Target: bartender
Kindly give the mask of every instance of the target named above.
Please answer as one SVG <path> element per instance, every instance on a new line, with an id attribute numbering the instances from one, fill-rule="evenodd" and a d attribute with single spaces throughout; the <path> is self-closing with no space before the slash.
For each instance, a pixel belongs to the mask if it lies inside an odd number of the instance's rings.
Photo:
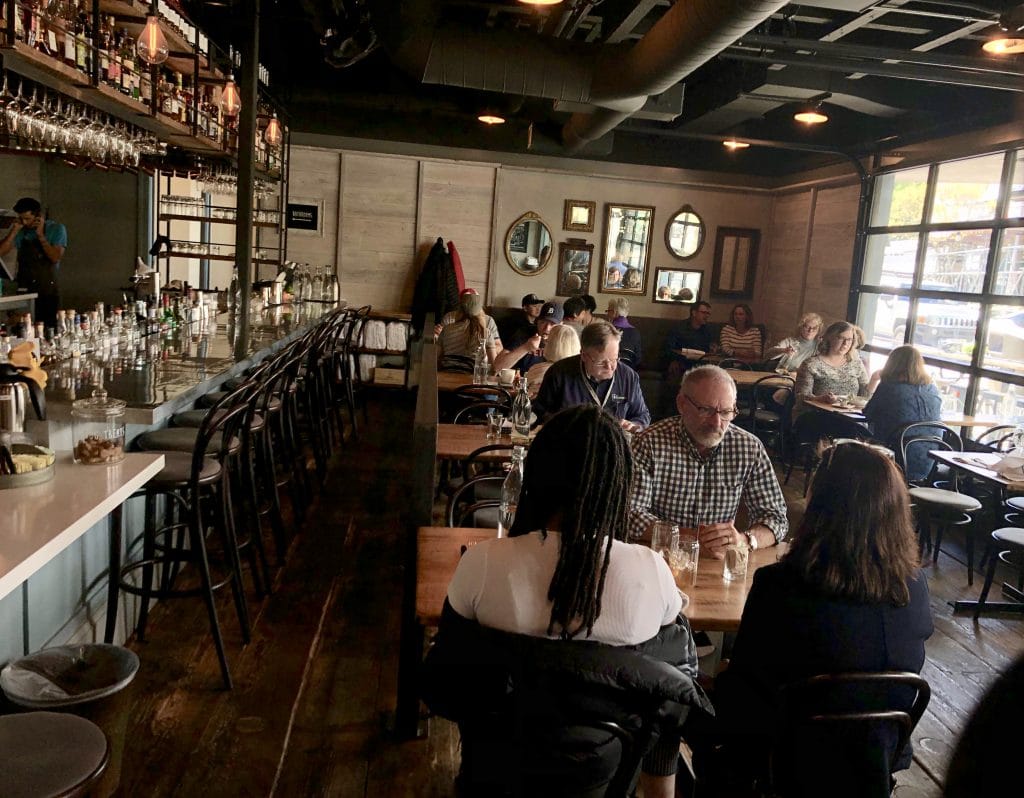
<path id="1" fill-rule="evenodd" d="M 26 197 L 18 200 L 12 209 L 18 216 L 8 233 L 0 243 L 0 257 L 8 254 L 12 248 L 17 248 L 17 280 L 19 288 L 38 294 L 35 305 L 37 319 L 49 327 L 56 325 L 56 315 L 59 304 L 58 274 L 60 263 L 67 246 L 67 232 L 64 224 L 43 217 L 41 205 L 37 199 Z"/>

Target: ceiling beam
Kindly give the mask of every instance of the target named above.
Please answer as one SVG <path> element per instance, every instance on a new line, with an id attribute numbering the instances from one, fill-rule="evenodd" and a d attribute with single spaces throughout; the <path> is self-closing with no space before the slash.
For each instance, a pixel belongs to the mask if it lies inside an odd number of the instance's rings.
<path id="1" fill-rule="evenodd" d="M 606 40 L 609 44 L 621 42 L 633 35 L 638 25 L 643 21 L 653 8 L 661 6 L 666 7 L 671 4 L 665 0 L 642 0 L 636 3 L 635 7 L 609 35 Z"/>

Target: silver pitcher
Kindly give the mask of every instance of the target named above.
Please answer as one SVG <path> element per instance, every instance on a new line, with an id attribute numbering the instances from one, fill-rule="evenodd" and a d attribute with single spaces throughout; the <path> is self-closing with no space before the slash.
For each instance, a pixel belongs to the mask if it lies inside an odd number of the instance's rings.
<path id="1" fill-rule="evenodd" d="M 19 368 L 9 363 L 1 363 L 0 368 L 0 433 L 23 433 L 27 409 L 30 403 L 39 421 L 45 419 L 45 395 L 35 380 L 23 374 Z"/>

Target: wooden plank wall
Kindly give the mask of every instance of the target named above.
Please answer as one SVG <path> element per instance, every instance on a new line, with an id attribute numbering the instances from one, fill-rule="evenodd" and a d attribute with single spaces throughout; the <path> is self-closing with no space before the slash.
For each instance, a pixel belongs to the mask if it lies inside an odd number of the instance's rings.
<path id="1" fill-rule="evenodd" d="M 419 200 L 418 239 L 421 255 L 426 253 L 439 236 L 454 242 L 459 253 L 467 286 L 475 287 L 485 297 L 490 268 L 493 209 L 497 170 L 495 166 L 454 162 L 422 161 L 420 165 L 421 187 Z"/>
<path id="2" fill-rule="evenodd" d="M 846 317 L 846 313 L 859 199 L 859 184 L 846 184 L 832 187 L 810 187 L 804 190 L 779 194 L 774 200 L 770 233 L 759 277 L 760 288 L 758 306 L 763 309 L 761 321 L 767 324 L 770 341 L 792 334 L 802 312 L 817 311 L 825 317 L 826 323 Z"/>

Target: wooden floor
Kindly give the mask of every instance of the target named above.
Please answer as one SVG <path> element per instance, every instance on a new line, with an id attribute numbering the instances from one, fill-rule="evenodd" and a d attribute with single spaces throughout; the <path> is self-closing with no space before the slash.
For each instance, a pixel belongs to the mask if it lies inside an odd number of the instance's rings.
<path id="1" fill-rule="evenodd" d="M 199 601 L 169 601 L 155 610 L 147 642 L 131 642 L 143 665 L 124 698 L 129 710 L 119 796 L 231 796 L 375 796 L 448 796 L 458 760 L 457 736 L 449 723 L 433 719 L 427 739 L 396 743 L 388 733 L 395 692 L 402 565 L 399 557 L 400 519 L 408 493 L 408 454 L 413 402 L 396 391 L 373 397 L 370 422 L 359 443 L 335 458 L 324 490 L 294 543 L 271 597 L 260 602 L 249 594 L 254 617 L 252 642 L 243 648 L 226 595 L 220 606 L 236 688 L 229 693 L 221 689 L 217 662 Z M 932 702 L 915 735 L 915 766 L 900 778 L 899 798 L 935 796 L 957 733 L 992 678 L 1024 650 L 1024 619 L 987 617 L 976 626 L 969 618 L 952 616 L 946 600 L 967 594 L 965 566 L 943 555 L 937 567 L 929 568 L 936 633 L 929 642 L 925 674 L 933 688 Z M 796 516 L 801 508 L 798 489 L 786 489 Z"/>

